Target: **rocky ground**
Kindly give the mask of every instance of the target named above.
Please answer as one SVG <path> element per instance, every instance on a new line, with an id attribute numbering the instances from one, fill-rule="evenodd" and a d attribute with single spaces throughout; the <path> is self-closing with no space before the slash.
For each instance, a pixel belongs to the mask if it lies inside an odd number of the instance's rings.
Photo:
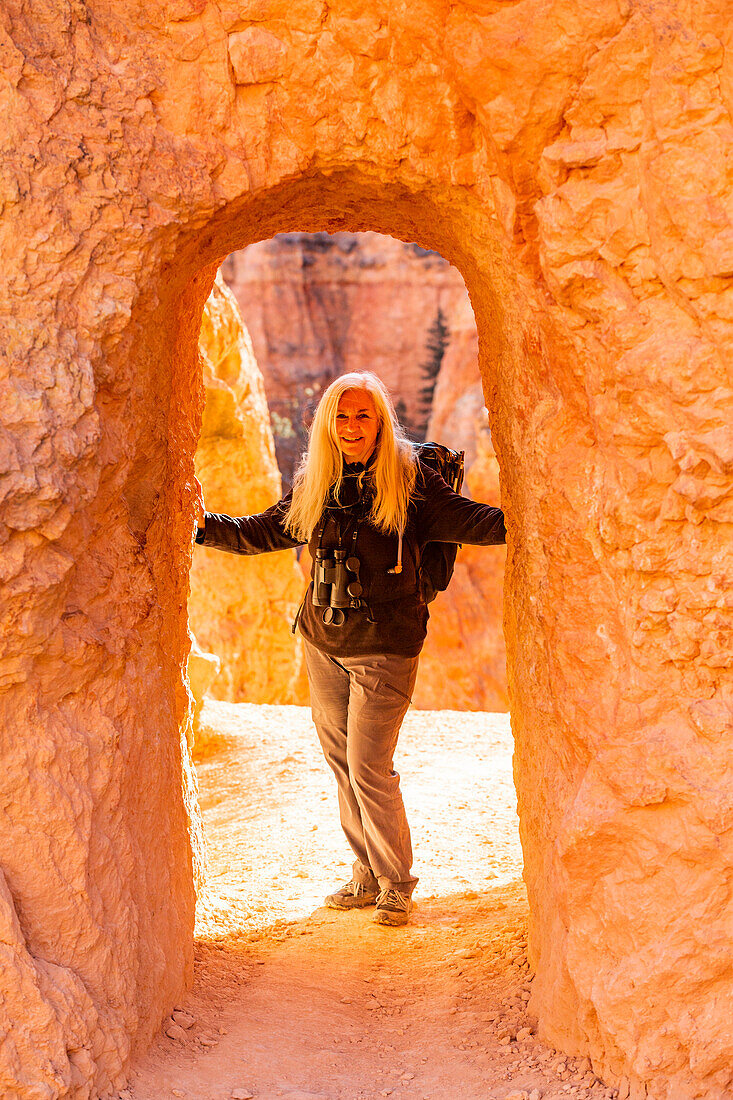
<path id="1" fill-rule="evenodd" d="M 320 907 L 324 893 L 349 878 L 349 858 L 338 826 L 334 785 L 319 752 L 307 708 L 209 702 L 204 709 L 198 770 L 209 848 L 208 890 L 200 906 L 194 987 L 147 1054 L 136 1063 L 124 1100 L 247 1100 L 370 1100 L 389 1096 L 403 1100 L 556 1100 L 567 1097 L 610 1100 L 618 1094 L 597 1081 L 587 1062 L 567 1058 L 541 1043 L 526 1007 L 532 978 L 526 955 L 526 909 L 511 771 L 511 737 L 507 716 L 482 713 L 413 711 L 406 719 L 396 760 L 412 826 L 419 884 L 413 922 L 404 930 L 373 926 L 368 911 L 340 913 Z"/>

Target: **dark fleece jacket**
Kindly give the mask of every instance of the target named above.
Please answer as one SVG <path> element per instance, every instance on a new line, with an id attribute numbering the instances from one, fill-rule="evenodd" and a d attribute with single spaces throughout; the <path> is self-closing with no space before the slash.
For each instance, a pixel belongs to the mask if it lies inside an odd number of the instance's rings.
<path id="1" fill-rule="evenodd" d="M 403 546 L 402 573 L 388 573 L 397 561 L 397 535 L 384 535 L 366 519 L 371 505 L 371 487 L 368 469 L 345 466 L 345 483 L 339 501 L 331 499 L 308 545 L 313 560 L 321 526 L 321 544 L 328 551 L 340 543 L 361 562 L 359 579 L 364 589 L 362 609 L 349 609 L 341 626 L 323 624 L 322 608 L 312 605 L 312 581 L 305 597 L 299 624 L 302 635 L 320 650 L 336 658 L 382 653 L 416 656 L 421 650 L 426 633 L 428 609 L 419 578 L 419 563 L 422 550 L 430 542 L 462 543 L 478 545 L 504 544 L 506 535 L 502 510 L 457 495 L 438 474 L 422 464 L 410 504 Z M 290 501 L 290 494 L 259 515 L 238 518 L 206 512 L 205 527 L 199 530 L 196 541 L 208 547 L 247 555 L 292 548 L 300 544 L 285 531 L 284 520 Z M 355 525 L 358 529 L 355 546 L 352 539 Z"/>

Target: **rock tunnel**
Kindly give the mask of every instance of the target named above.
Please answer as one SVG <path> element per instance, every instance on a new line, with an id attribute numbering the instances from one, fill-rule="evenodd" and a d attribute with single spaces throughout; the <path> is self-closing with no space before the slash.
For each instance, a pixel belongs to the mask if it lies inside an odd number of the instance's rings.
<path id="1" fill-rule="evenodd" d="M 563 1051 L 586 1054 L 608 1084 L 627 1078 L 633 1098 L 720 1100 L 732 1094 L 733 1039 L 727 1026 L 733 994 L 730 619 L 731 462 L 729 361 L 733 256 L 730 164 L 733 75 L 725 5 L 567 0 L 477 0 L 363 5 L 359 0 L 169 0 L 142 5 L 10 0 L 2 12 L 4 351 L 2 418 L 2 814 L 0 876 L 3 1095 L 32 1098 L 107 1096 L 123 1085 L 131 1053 L 145 1046 L 189 981 L 200 832 L 189 746 L 187 588 L 192 546 L 192 472 L 203 401 L 197 345 L 202 309 L 221 259 L 237 248 L 288 231 L 376 230 L 438 251 L 460 270 L 471 295 L 509 531 L 505 617 L 517 789 L 530 914 L 533 1007 L 543 1036 Z"/>

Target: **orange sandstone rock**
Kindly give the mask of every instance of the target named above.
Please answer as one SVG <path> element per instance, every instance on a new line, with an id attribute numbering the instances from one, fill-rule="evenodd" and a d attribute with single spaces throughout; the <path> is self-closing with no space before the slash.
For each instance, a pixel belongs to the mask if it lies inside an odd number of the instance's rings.
<path id="1" fill-rule="evenodd" d="M 281 0 L 152 0 L 142 5 L 7 0 L 3 7 L 0 254 L 2 261 L 0 687 L 3 925 L 0 1073 L 6 1093 L 20 1099 L 108 1096 L 124 1082 L 131 1052 L 147 1043 L 191 981 L 193 918 L 200 840 L 190 756 L 187 595 L 193 536 L 192 477 L 204 395 L 197 348 L 201 317 L 218 266 L 228 253 L 281 232 L 375 230 L 437 250 L 462 272 L 476 313 L 482 375 L 509 527 L 504 614 L 518 801 L 531 919 L 532 1002 L 540 1035 L 567 1052 L 584 1055 L 604 1080 L 662 1100 L 720 1100 L 733 1090 L 731 887 L 733 860 L 733 704 L 729 594 L 733 513 L 730 440 L 732 69 L 728 5 L 614 0 L 524 0 L 514 4 Z"/>
<path id="2" fill-rule="evenodd" d="M 191 646 L 188 658 L 187 669 L 189 684 L 193 700 L 193 707 L 192 720 L 194 735 L 198 732 L 200 715 L 206 695 L 209 694 L 211 684 L 221 669 L 221 660 L 217 655 L 203 650 L 198 643 L 195 637 L 192 637 Z"/>
<path id="3" fill-rule="evenodd" d="M 214 697 L 236 702 L 304 702 L 300 680 L 303 644 L 291 634 L 291 624 L 305 589 L 293 550 L 254 556 L 232 555 L 198 546 L 192 562 L 189 610 L 192 629 L 201 645 L 221 658 L 221 668 L 207 690 Z M 230 290 L 217 278 L 204 310 L 200 341 L 206 399 L 195 467 L 203 487 L 208 510 L 246 516 L 263 510 L 281 497 L 281 482 L 275 456 L 264 389 L 249 337 Z"/>

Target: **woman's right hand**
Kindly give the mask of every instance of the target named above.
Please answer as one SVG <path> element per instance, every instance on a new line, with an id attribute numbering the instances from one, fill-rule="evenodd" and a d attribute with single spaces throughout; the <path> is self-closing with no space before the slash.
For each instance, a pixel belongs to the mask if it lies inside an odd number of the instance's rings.
<path id="1" fill-rule="evenodd" d="M 195 517 L 198 528 L 203 528 L 205 524 L 205 509 L 203 489 L 201 484 L 198 478 L 194 477 L 195 493 Z"/>

